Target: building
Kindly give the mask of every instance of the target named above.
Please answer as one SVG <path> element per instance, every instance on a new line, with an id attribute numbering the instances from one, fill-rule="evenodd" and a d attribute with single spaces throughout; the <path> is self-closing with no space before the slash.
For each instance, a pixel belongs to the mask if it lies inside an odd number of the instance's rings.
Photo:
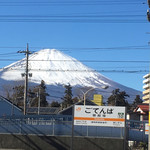
<path id="1" fill-rule="evenodd" d="M 144 121 L 148 121 L 149 108 L 149 104 L 143 103 L 140 104 L 139 103 L 133 111 L 131 111 L 131 110 L 127 112 L 127 120 L 131 120 Z"/>
<path id="2" fill-rule="evenodd" d="M 58 114 L 59 110 L 60 112 L 60 107 L 39 107 L 41 108 L 35 107 L 28 107 L 27 110 L 27 114 L 30 115 L 54 115 Z"/>
<path id="3" fill-rule="evenodd" d="M 60 111 L 58 114 L 65 115 L 72 115 L 74 105 L 72 105 Z M 95 103 L 90 100 L 86 100 L 86 105 L 90 105 L 97 106 Z M 75 103 L 75 105 L 84 105 L 84 101 L 82 99 L 82 101 Z"/>
<path id="4" fill-rule="evenodd" d="M 146 74 L 143 78 L 144 78 L 143 83 L 144 84 L 143 89 L 144 89 L 143 93 L 144 97 L 143 95 L 143 100 L 148 103 L 149 103 L 150 95 L 150 74 Z"/>
<path id="5" fill-rule="evenodd" d="M 145 104 L 144 103 L 137 105 L 137 106 L 134 111 L 138 116 L 139 120 L 142 121 L 148 121 L 149 108 L 149 104 Z"/>
<path id="6" fill-rule="evenodd" d="M 17 106 L 14 104 L 9 100 L 1 96 L 0 97 L 0 117 L 10 116 L 17 115 L 23 115 L 22 109 Z"/>
<path id="7" fill-rule="evenodd" d="M 94 94 L 94 96 L 93 100 L 90 100 L 96 104 L 96 105 L 101 106 L 103 105 L 103 96 L 99 94 Z"/>

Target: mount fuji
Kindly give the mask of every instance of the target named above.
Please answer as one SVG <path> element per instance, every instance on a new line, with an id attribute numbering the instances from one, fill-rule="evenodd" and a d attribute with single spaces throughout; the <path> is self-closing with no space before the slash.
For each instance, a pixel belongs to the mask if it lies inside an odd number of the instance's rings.
<path id="1" fill-rule="evenodd" d="M 106 101 L 109 96 L 110 96 L 112 91 L 119 88 L 121 92 L 122 91 L 126 91 L 126 92 L 130 97 L 127 99 L 130 104 L 135 99 L 136 95 L 142 95 L 142 92 L 136 90 L 125 86 L 111 80 L 99 73 L 88 67 L 84 65 L 79 61 L 72 57 L 65 54 L 58 50 L 54 49 L 44 49 L 30 55 L 29 58 L 29 73 L 32 73 L 32 77 L 29 77 L 29 88 L 41 83 L 41 80 L 44 80 L 47 88 L 47 93 L 49 93 L 48 101 L 50 102 L 54 100 L 60 101 L 64 94 L 64 85 L 70 84 L 72 87 L 73 91 L 77 91 L 75 90 L 79 88 L 89 87 L 89 88 L 93 87 L 98 93 L 103 95 L 104 97 L 104 101 Z M 13 87 L 14 85 L 23 84 L 24 80 L 24 78 L 20 75 L 24 73 L 25 73 L 26 63 L 26 58 L 25 58 L 21 60 L 20 60 L 5 67 L 0 70 L 0 94 L 4 96 L 6 96 L 6 91 L 7 91 Z M 102 89 L 102 86 L 106 86 L 109 88 L 105 89 Z"/>

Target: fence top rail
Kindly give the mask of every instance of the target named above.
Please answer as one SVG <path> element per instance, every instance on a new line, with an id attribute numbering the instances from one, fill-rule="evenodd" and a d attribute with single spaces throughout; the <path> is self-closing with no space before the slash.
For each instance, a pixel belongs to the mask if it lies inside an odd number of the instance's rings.
<path id="1" fill-rule="evenodd" d="M 31 119 L 46 120 L 54 120 L 52 119 L 56 120 L 60 120 L 64 121 L 62 120 L 68 121 L 72 121 L 72 116 L 70 115 L 16 115 L 12 116 L 1 116 L 0 119 L 1 120 L 11 119 L 9 120 L 14 119 L 20 119 L 18 120 L 27 119 Z"/>
<path id="2" fill-rule="evenodd" d="M 29 119 L 38 120 L 53 120 L 57 121 L 55 120 L 62 121 L 72 121 L 73 118 L 72 115 L 62 115 L 58 114 L 60 115 L 56 114 L 58 115 L 21 115 L 5 116 L 0 116 L 0 121 L 7 120 L 14 120 L 12 119 L 19 120 Z M 126 120 L 126 123 L 127 125 L 135 123 L 133 124 L 143 124 L 148 123 L 148 121 L 144 121 L 130 120 Z"/>
<path id="3" fill-rule="evenodd" d="M 128 120 L 125 122 L 130 123 L 128 122 L 133 123 L 131 122 L 138 123 L 148 123 L 148 120 L 143 121 L 133 120 Z"/>

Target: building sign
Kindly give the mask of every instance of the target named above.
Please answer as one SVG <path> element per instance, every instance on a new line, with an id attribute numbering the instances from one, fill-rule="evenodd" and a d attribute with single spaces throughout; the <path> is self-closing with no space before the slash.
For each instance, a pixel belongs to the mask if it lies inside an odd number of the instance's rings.
<path id="1" fill-rule="evenodd" d="M 107 106 L 94 106 L 84 105 L 86 106 L 80 105 L 75 105 L 74 112 L 74 125 L 78 125 L 93 126 L 100 126 L 117 127 L 125 127 L 125 107 L 121 107 Z"/>

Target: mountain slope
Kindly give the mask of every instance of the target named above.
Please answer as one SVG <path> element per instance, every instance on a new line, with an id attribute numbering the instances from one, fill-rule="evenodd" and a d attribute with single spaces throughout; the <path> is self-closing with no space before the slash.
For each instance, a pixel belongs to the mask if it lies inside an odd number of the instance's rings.
<path id="1" fill-rule="evenodd" d="M 35 84 L 39 84 L 43 79 L 46 83 L 48 92 L 55 97 L 62 97 L 63 95 L 64 90 L 63 85 L 70 84 L 73 88 L 73 90 L 78 87 L 93 87 L 103 94 L 106 98 L 111 94 L 112 90 L 118 88 L 122 91 L 123 90 L 127 92 L 130 96 L 129 102 L 134 100 L 136 94 L 137 95 L 141 95 L 141 92 L 135 90 L 124 86 L 109 79 L 105 77 L 99 73 L 84 65 L 80 62 L 74 58 L 71 57 L 57 50 L 53 49 L 44 49 L 30 55 L 29 58 L 29 73 L 33 73 L 31 78 L 29 78 L 30 83 Z M 24 78 L 20 75 L 25 72 L 26 60 L 25 58 L 23 59 L 10 65 L 0 70 L 0 81 L 1 85 L 9 84 L 13 84 L 15 82 L 24 80 Z M 107 86 L 110 87 L 106 90 L 101 89 L 102 86 Z"/>

